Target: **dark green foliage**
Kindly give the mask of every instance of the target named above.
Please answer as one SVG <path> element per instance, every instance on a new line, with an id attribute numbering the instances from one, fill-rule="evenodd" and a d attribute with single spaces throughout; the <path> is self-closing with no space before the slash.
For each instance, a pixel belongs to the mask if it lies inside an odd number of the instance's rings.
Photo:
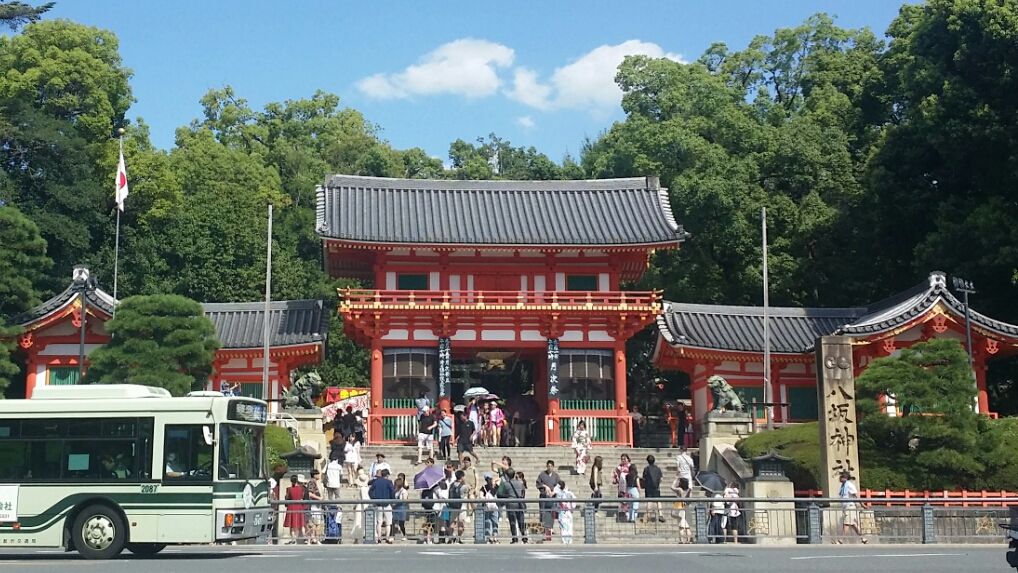
<path id="1" fill-rule="evenodd" d="M 265 427 L 265 441 L 268 465 L 270 469 L 280 464 L 285 464 L 285 460 L 280 457 L 281 454 L 289 453 L 295 449 L 294 437 L 287 428 L 273 424 L 270 424 Z"/>
<path id="2" fill-rule="evenodd" d="M 812 490 L 819 489 L 820 469 L 819 426 L 814 422 L 795 425 L 757 433 L 739 442 L 737 448 L 741 456 L 747 459 L 763 455 L 772 450 L 793 460 L 786 466 L 786 474 L 795 485 L 795 490 Z M 867 480 L 869 465 L 863 464 L 865 470 L 862 474 L 862 479 Z"/>
<path id="3" fill-rule="evenodd" d="M 6 26 L 13 31 L 27 24 L 38 21 L 42 15 L 52 9 L 56 2 L 48 2 L 35 6 L 16 0 L 0 2 L 0 25 Z"/>
<path id="4" fill-rule="evenodd" d="M 857 380 L 857 403 L 860 444 L 874 450 L 878 449 L 914 484 L 924 489 L 973 488 L 977 479 L 986 472 L 987 455 L 996 449 L 992 434 L 988 432 L 985 419 L 974 413 L 972 407 L 975 396 L 975 383 L 969 367 L 967 354 L 956 340 L 936 339 L 901 350 L 899 356 L 881 358 L 870 364 Z M 877 397 L 883 393 L 894 396 L 897 405 L 907 415 L 896 417 L 882 415 Z"/>
<path id="5" fill-rule="evenodd" d="M 178 295 L 132 296 L 123 300 L 117 310 L 116 316 L 105 325 L 113 337 L 110 343 L 89 354 L 90 365 L 85 382 L 90 383 L 125 383 L 140 384 L 165 388 L 178 397 L 194 389 L 203 389 L 212 370 L 212 365 L 218 344 L 213 325 L 204 315 L 200 305 L 194 301 Z"/>
<path id="6" fill-rule="evenodd" d="M 38 290 L 53 262 L 46 255 L 46 242 L 40 235 L 38 227 L 13 206 L 0 206 L 0 399 L 13 379 L 19 375 L 20 369 L 10 358 L 16 342 L 17 328 L 5 326 L 14 315 L 28 310 L 40 302 Z"/>

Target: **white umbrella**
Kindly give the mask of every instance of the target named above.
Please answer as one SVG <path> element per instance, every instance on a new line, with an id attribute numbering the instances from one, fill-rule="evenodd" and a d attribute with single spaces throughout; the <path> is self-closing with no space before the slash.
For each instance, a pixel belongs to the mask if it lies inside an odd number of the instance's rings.
<path id="1" fill-rule="evenodd" d="M 489 394 L 489 392 L 486 388 L 482 387 L 474 387 L 469 389 L 464 392 L 464 398 L 469 399 Z"/>

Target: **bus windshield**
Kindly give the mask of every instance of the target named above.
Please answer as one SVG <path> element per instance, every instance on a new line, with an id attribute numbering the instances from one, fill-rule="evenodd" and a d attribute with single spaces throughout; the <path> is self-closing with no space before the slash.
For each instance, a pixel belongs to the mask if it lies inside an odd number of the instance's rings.
<path id="1" fill-rule="evenodd" d="M 219 449 L 219 469 L 218 480 L 225 480 L 265 479 L 266 474 L 263 461 L 264 443 L 264 428 L 259 426 L 236 424 L 220 424 Z"/>

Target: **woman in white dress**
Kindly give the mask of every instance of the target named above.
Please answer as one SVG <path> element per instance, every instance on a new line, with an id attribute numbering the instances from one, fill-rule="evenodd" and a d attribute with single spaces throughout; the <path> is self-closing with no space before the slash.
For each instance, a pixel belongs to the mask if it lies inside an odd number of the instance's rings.
<path id="1" fill-rule="evenodd" d="M 575 455 L 575 470 L 578 475 L 586 475 L 586 468 L 589 458 L 589 454 L 591 447 L 591 440 L 590 435 L 586 427 L 585 421 L 582 420 L 578 422 L 572 438 L 572 445 Z"/>
<path id="2" fill-rule="evenodd" d="M 558 506 L 558 520 L 560 528 L 560 535 L 563 544 L 572 544 L 573 538 L 573 512 L 576 504 L 571 500 L 575 499 L 575 495 L 568 488 L 564 481 L 560 480 L 555 490 L 554 496 L 559 499 Z"/>

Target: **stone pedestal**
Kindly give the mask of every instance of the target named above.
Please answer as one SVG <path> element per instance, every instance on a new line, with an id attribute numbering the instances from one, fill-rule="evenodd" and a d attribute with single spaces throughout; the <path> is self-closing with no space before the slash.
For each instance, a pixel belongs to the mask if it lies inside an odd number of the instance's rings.
<path id="1" fill-rule="evenodd" d="M 748 504 L 744 515 L 746 531 L 751 539 L 750 543 L 769 545 L 793 545 L 797 543 L 796 537 L 797 527 L 794 503 L 788 502 L 757 502 Z M 760 498 L 794 498 L 794 484 L 786 479 L 767 479 L 755 478 L 747 482 L 743 495 L 747 497 Z"/>
<path id="2" fill-rule="evenodd" d="M 700 469 L 716 469 L 717 461 L 712 459 L 715 446 L 726 445 L 735 445 L 738 441 L 751 435 L 752 431 L 753 421 L 750 414 L 741 412 L 726 412 L 722 413 L 708 412 L 702 421 L 699 447 L 700 457 Z"/>

